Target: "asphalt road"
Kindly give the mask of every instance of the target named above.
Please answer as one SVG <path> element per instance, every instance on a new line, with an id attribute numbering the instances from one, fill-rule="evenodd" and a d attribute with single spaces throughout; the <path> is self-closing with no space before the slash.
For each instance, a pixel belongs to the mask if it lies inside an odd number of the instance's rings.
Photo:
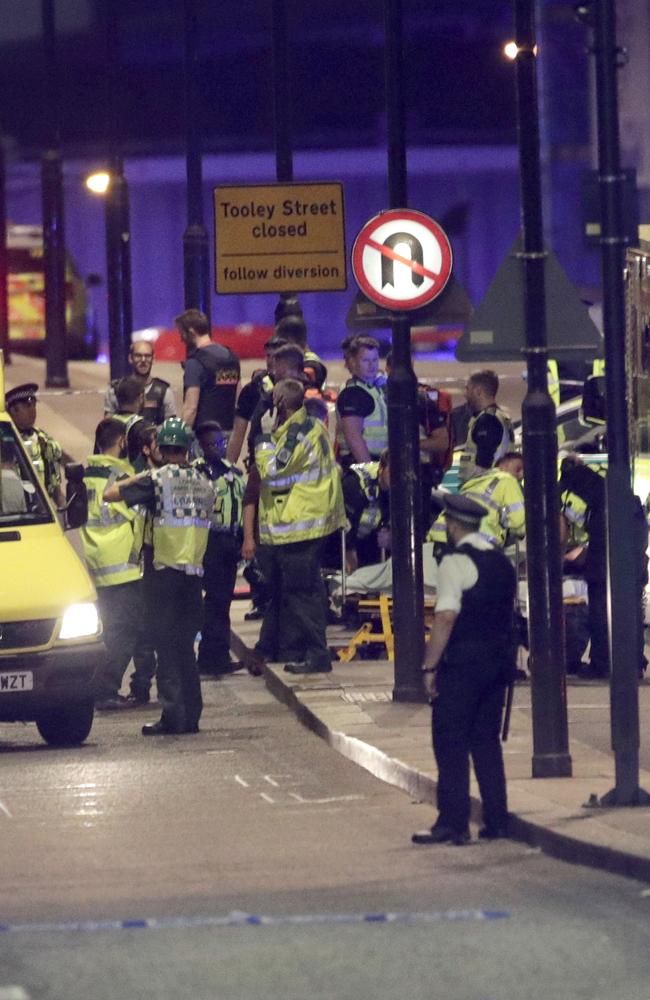
<path id="1" fill-rule="evenodd" d="M 338 998 L 440 998 L 446 1000 L 648 1000 L 650 891 L 640 884 L 557 862 L 514 842 L 474 843 L 465 847 L 415 848 L 409 833 L 432 822 L 432 810 L 366 774 L 307 731 L 252 678 L 238 674 L 224 682 L 204 684 L 206 707 L 199 735 L 145 740 L 138 730 L 155 709 L 98 717 L 86 747 L 62 751 L 45 748 L 33 726 L 0 726 L 0 1000 L 106 1000 L 120 998 L 215 1000 Z M 266 922 L 251 921 L 242 914 L 266 917 Z M 393 913 L 396 920 L 366 919 Z"/>

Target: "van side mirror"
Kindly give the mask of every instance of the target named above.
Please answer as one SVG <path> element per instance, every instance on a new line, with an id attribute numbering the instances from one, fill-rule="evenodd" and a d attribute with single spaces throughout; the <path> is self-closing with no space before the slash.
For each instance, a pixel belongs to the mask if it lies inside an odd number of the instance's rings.
<path id="1" fill-rule="evenodd" d="M 584 381 L 581 411 L 580 415 L 583 422 L 587 424 L 597 425 L 606 423 L 607 415 L 606 384 L 605 375 L 591 375 Z"/>
<path id="2" fill-rule="evenodd" d="M 66 498 L 65 513 L 66 527 L 72 529 L 80 527 L 86 523 L 88 515 L 88 504 L 87 489 L 83 479 L 84 467 L 81 463 L 70 463 L 65 466 L 66 486 Z"/>

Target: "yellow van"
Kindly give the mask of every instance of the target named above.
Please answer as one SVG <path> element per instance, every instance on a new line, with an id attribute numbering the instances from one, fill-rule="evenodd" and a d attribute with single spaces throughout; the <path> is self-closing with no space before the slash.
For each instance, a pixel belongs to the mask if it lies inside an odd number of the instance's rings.
<path id="1" fill-rule="evenodd" d="M 34 721 L 43 739 L 51 745 L 78 745 L 86 739 L 92 727 L 94 710 L 94 678 L 105 657 L 95 591 L 84 565 L 65 536 L 55 510 L 31 464 L 20 436 L 5 408 L 3 359 L 0 351 L 0 722 Z M 87 504 L 80 466 L 68 466 L 66 519 L 68 527 L 77 527 L 86 520 Z"/>

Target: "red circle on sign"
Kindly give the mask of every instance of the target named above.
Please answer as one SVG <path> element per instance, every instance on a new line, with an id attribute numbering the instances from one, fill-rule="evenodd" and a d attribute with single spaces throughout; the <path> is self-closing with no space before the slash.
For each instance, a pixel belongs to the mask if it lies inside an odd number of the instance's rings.
<path id="1" fill-rule="evenodd" d="M 352 250 L 352 266 L 355 279 L 361 290 L 370 300 L 393 311 L 407 311 L 416 309 L 427 304 L 436 298 L 444 289 L 451 275 L 452 263 L 452 251 L 448 238 L 438 223 L 427 215 L 416 210 L 402 209 L 392 209 L 380 213 L 367 222 L 357 236 Z M 372 283 L 364 268 L 363 259 L 366 248 L 373 249 L 387 258 L 405 264 L 413 271 L 422 275 L 432 281 L 432 285 L 427 291 L 406 299 L 391 298 L 385 295 Z M 373 241 L 373 234 L 386 224 L 392 222 L 404 224 L 403 228 L 408 233 L 410 223 L 416 223 L 425 230 L 439 251 L 441 262 L 439 272 L 433 272 L 425 266 L 398 254 L 384 244 Z"/>

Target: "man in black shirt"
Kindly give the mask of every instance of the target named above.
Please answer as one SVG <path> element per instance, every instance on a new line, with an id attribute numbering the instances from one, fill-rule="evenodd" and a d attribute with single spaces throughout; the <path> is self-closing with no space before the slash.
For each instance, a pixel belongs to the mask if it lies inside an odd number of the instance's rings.
<path id="1" fill-rule="evenodd" d="M 234 417 L 233 429 L 228 442 L 226 457 L 228 461 L 235 462 L 239 459 L 246 436 L 247 429 L 259 401 L 264 393 L 272 390 L 273 384 L 272 372 L 273 362 L 273 355 L 276 349 L 285 345 L 287 341 L 275 335 L 267 341 L 264 346 L 266 357 L 266 368 L 255 371 L 250 380 L 242 389 L 237 399 Z"/>
<path id="2" fill-rule="evenodd" d="M 175 319 L 181 337 L 187 348 L 187 360 L 184 367 L 182 421 L 192 428 L 208 420 L 216 420 L 225 431 L 231 431 L 233 426 L 237 388 L 240 377 L 240 361 L 230 349 L 212 341 L 210 325 L 206 316 L 197 309 L 188 309 Z"/>

